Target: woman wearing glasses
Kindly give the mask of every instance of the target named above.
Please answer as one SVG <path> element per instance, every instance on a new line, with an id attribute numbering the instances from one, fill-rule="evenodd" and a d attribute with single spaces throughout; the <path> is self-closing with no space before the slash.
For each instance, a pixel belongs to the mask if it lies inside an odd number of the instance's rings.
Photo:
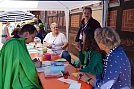
<path id="1" fill-rule="evenodd" d="M 94 75 L 82 73 L 82 72 L 78 74 L 78 78 L 83 81 L 88 83 L 89 84 L 93 85 L 95 88 L 96 89 L 131 89 L 131 68 L 129 60 L 124 51 L 122 47 L 120 47 L 120 38 L 116 31 L 109 27 L 105 27 L 103 28 L 99 28 L 95 30 L 95 36 L 94 36 L 97 43 L 100 49 L 105 51 L 107 54 L 106 58 L 102 61 L 104 61 L 103 67 L 103 71 L 101 75 L 102 78 L 100 79 L 96 79 L 96 76 Z M 80 76 L 81 75 L 83 76 Z"/>
<path id="2" fill-rule="evenodd" d="M 68 42 L 66 36 L 62 33 L 58 31 L 58 24 L 54 22 L 54 24 L 53 22 L 50 26 L 52 32 L 48 33 L 43 41 L 43 43 L 48 49 L 49 47 L 48 51 L 52 54 L 57 54 L 61 56 L 61 57 L 66 59 L 70 64 L 71 62 L 71 57 L 69 53 L 67 52 L 69 51 L 64 50 L 67 48 L 68 44 Z"/>

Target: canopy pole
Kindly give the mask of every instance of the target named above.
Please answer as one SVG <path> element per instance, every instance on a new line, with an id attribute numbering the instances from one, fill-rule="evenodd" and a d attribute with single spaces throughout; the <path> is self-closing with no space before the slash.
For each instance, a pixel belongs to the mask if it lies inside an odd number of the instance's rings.
<path id="1" fill-rule="evenodd" d="M 107 21 L 108 9 L 108 4 L 109 0 L 103 0 L 102 3 L 102 27 L 108 26 L 107 25 Z"/>
<path id="2" fill-rule="evenodd" d="M 68 39 L 69 27 L 69 10 L 67 10 L 69 9 L 65 10 L 65 14 L 66 22 L 66 35 L 68 41 Z"/>
<path id="3" fill-rule="evenodd" d="M 68 36 L 69 32 L 69 9 L 67 9 L 66 11 L 65 9 L 65 13 L 66 25 L 66 34 L 67 40 L 69 43 L 69 38 L 68 40 L 69 34 Z M 68 51 L 68 48 L 67 49 Z"/>

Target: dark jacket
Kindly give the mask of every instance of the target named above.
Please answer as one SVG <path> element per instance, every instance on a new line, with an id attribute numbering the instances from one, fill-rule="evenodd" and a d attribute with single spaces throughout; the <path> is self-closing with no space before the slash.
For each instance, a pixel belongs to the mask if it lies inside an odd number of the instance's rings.
<path id="1" fill-rule="evenodd" d="M 41 40 L 41 43 L 43 43 L 43 39 L 44 39 L 47 33 L 45 31 L 41 31 L 37 33 L 36 36 L 37 38 L 38 36 Z"/>
<path id="2" fill-rule="evenodd" d="M 98 28 L 101 28 L 100 23 L 97 20 L 94 19 L 92 17 L 89 19 L 87 26 L 85 27 L 85 25 L 84 25 L 84 21 L 85 19 L 82 20 L 75 40 L 75 42 L 79 42 L 79 36 L 80 36 L 80 33 L 83 27 L 85 29 L 85 28 L 91 28 L 91 29 L 94 29 L 94 30 Z M 85 28 L 84 27 L 85 27 Z"/>

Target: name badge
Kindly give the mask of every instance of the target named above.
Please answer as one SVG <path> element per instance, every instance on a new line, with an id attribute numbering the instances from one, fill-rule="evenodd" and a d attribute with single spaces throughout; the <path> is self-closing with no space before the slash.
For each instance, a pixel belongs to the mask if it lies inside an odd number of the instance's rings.
<path id="1" fill-rule="evenodd" d="M 79 39 L 83 40 L 82 39 L 82 34 L 80 34 Z"/>
<path id="2" fill-rule="evenodd" d="M 56 46 L 53 42 L 52 47 L 52 48 L 56 48 L 54 47 Z"/>

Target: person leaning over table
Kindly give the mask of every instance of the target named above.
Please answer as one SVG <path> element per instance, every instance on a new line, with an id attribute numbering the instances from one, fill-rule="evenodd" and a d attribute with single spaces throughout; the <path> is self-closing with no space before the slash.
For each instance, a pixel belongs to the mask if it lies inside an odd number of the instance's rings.
<path id="1" fill-rule="evenodd" d="M 6 41 L 1 50 L 0 59 L 0 89 L 42 89 L 42 87 L 39 83 L 38 74 L 37 76 L 36 68 L 38 65 L 39 67 L 39 62 L 35 62 L 32 61 L 26 46 L 26 43 L 34 42 L 33 41 L 36 35 L 37 30 L 36 29 L 33 25 L 27 24 L 23 26 L 17 35 L 14 35 L 13 37 Z M 33 64 L 35 63 L 35 65 Z M 34 66 L 36 65 L 36 67 Z"/>
<path id="2" fill-rule="evenodd" d="M 64 50 L 67 48 L 68 44 L 67 38 L 66 38 L 64 34 L 58 31 L 58 24 L 54 22 L 54 24 L 53 22 L 50 26 L 52 32 L 48 33 L 43 41 L 45 43 L 43 43 L 48 49 L 49 47 L 49 51 L 50 49 L 52 54 L 57 54 L 61 56 L 61 57 L 66 59 L 70 64 L 71 62 L 71 57 L 68 51 Z"/>
<path id="3" fill-rule="evenodd" d="M 79 56 L 80 63 L 82 67 L 80 67 L 82 68 L 78 71 L 86 73 L 96 74 L 98 80 L 100 78 L 100 74 L 101 74 L 103 69 L 102 60 L 103 56 L 101 51 L 98 46 L 94 38 L 94 31 L 95 30 L 91 29 L 88 28 L 84 30 L 83 33 L 83 50 L 81 50 L 80 46 L 76 46 L 76 47 L 79 51 L 78 58 Z"/>
<path id="4" fill-rule="evenodd" d="M 96 29 L 95 34 L 95 39 L 97 43 L 101 50 L 104 50 L 107 54 L 106 60 L 105 58 L 104 60 L 103 69 L 103 73 L 101 74 L 102 78 L 103 79 L 96 79 L 94 75 L 82 73 L 83 72 L 79 73 L 77 77 L 81 80 L 88 83 L 89 84 L 93 85 L 95 88 L 96 89 L 131 89 L 131 68 L 129 60 L 124 51 L 122 47 L 120 47 L 120 41 L 121 41 L 119 36 L 116 32 L 116 31 L 109 27 L 103 27 L 105 28 L 100 28 Z"/>

